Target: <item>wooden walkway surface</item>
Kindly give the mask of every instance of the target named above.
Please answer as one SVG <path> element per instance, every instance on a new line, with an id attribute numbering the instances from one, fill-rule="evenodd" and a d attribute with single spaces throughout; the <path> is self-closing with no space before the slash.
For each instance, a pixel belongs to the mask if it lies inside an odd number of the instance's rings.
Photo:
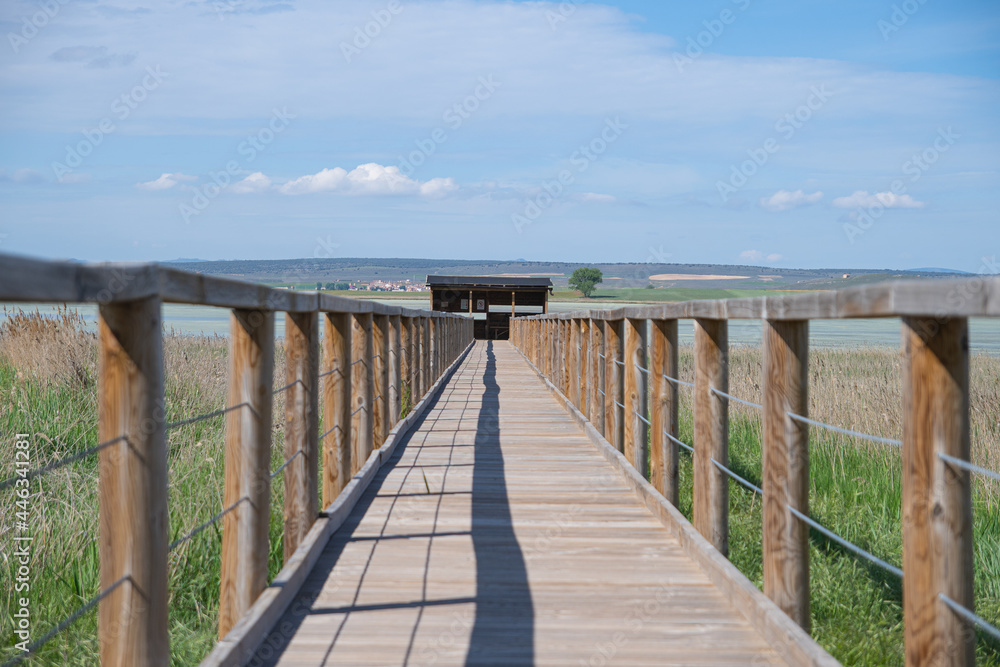
<path id="1" fill-rule="evenodd" d="M 506 342 L 479 341 L 387 465 L 383 467 L 344 525 L 333 536 L 299 594 L 251 663 L 265 665 L 644 665 L 655 664 L 752 665 L 784 664 L 682 549 L 673 535 L 652 515 L 595 448 L 514 348 Z"/>

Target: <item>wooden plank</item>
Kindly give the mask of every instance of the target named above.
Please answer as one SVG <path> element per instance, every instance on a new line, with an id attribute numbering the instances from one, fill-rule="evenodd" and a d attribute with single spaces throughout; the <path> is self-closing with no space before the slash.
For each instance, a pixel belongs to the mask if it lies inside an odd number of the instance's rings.
<path id="1" fill-rule="evenodd" d="M 413 397 L 412 360 L 413 362 L 413 340 L 412 336 L 413 328 L 413 317 L 401 317 L 400 332 L 400 394 L 401 400 L 406 391 L 410 392 L 411 402 Z"/>
<path id="2" fill-rule="evenodd" d="M 673 382 L 668 381 L 667 377 L 678 379 L 678 320 L 650 320 L 651 349 L 650 371 L 651 432 L 650 447 L 650 480 L 654 487 L 675 507 L 679 504 L 679 469 L 678 446 L 664 434 L 679 438 L 679 407 L 678 386 Z"/>
<path id="3" fill-rule="evenodd" d="M 351 408 L 352 419 L 351 424 L 351 475 L 356 474 L 374 447 L 374 412 L 373 408 L 374 372 L 372 359 L 374 355 L 373 330 L 373 315 L 367 314 L 351 314 L 351 345 L 352 349 Z"/>
<path id="4" fill-rule="evenodd" d="M 644 419 L 648 419 L 647 376 L 642 370 L 646 367 L 647 320 L 625 319 L 623 323 L 624 337 L 623 395 L 624 413 L 624 453 L 627 459 L 644 477 L 648 475 L 648 459 L 647 446 L 649 431 Z"/>
<path id="5" fill-rule="evenodd" d="M 124 577 L 129 578 L 100 602 L 98 624 L 101 662 L 105 665 L 165 666 L 169 663 L 167 550 L 169 520 L 167 504 L 167 452 L 165 428 L 161 305 L 157 296 L 123 304 L 103 304 L 99 309 L 99 333 L 98 440 L 103 443 L 122 438 L 99 452 L 100 589 L 107 590 Z"/>
<path id="6" fill-rule="evenodd" d="M 337 497 L 350 480 L 352 472 L 352 364 L 352 317 L 345 313 L 326 313 L 325 320 L 323 386 L 324 407 L 323 470 L 323 506 L 328 507 Z"/>
<path id="7" fill-rule="evenodd" d="M 288 464 L 284 470 L 284 525 L 283 546 L 284 560 L 288 560 L 306 536 L 318 514 L 318 485 L 319 385 L 318 381 L 319 347 L 318 314 L 314 312 L 286 313 L 285 342 L 286 376 L 285 405 L 284 454 Z"/>
<path id="8" fill-rule="evenodd" d="M 712 388 L 728 393 L 728 355 L 727 322 L 723 320 L 708 320 L 696 319 L 695 326 L 694 450 L 693 459 L 693 525 L 722 555 L 728 555 L 728 530 L 729 478 L 712 463 L 712 459 L 728 467 L 728 400 L 712 392 Z"/>
<path id="9" fill-rule="evenodd" d="M 789 507 L 809 516 L 809 454 L 807 425 L 790 417 L 789 413 L 808 417 L 808 321 L 765 321 L 763 335 L 763 449 L 762 453 L 763 527 L 763 570 L 764 592 L 785 613 L 806 631 L 810 630 L 809 527 L 791 513 Z"/>
<path id="10" fill-rule="evenodd" d="M 966 608 L 973 609 L 973 536 L 970 473 L 943 461 L 940 454 L 966 461 L 970 460 L 968 326 L 966 319 L 905 318 L 902 327 L 905 359 L 903 365 L 903 569 L 906 575 L 903 582 L 905 654 L 906 664 L 910 667 L 944 664 L 972 666 L 975 662 L 975 633 L 938 597 L 943 594 Z"/>
<path id="11" fill-rule="evenodd" d="M 604 437 L 575 410 L 553 385 L 548 384 L 548 388 L 577 422 L 582 426 L 587 437 L 637 494 L 644 504 L 680 542 L 681 546 L 740 613 L 790 665 L 835 666 L 839 664 L 773 603 L 726 558 L 715 549 L 687 520 L 680 511 L 659 494 Z M 752 658 L 743 657 L 740 663 L 738 658 L 734 664 L 759 664 L 765 660 L 759 655 Z M 712 642 L 706 642 L 702 647 L 714 657 Z M 689 605 L 677 604 L 682 614 L 690 614 Z"/>
<path id="12" fill-rule="evenodd" d="M 251 605 L 267 584 L 267 562 L 269 550 L 271 438 L 272 432 L 272 398 L 274 343 L 274 318 L 271 312 L 236 309 L 231 316 L 227 406 L 243 406 L 226 414 L 225 439 L 225 470 L 224 507 L 237 506 L 222 518 L 222 559 L 220 583 L 219 638 L 223 638 Z"/>
<path id="13" fill-rule="evenodd" d="M 276 626 L 291 604 L 327 546 L 332 534 L 344 524 L 368 487 L 375 480 L 377 471 L 388 462 L 396 446 L 403 442 L 419 419 L 429 407 L 430 401 L 425 399 L 417 403 L 412 410 L 392 431 L 382 452 L 386 455 L 371 455 L 333 504 L 327 507 L 323 515 L 316 521 L 300 547 L 285 564 L 272 583 L 258 598 L 251 608 L 201 663 L 201 667 L 241 667 L 267 657 L 258 650 L 271 628 L 277 627 L 279 632 L 287 632 L 287 627 Z M 431 390 L 436 394 L 445 384 L 441 382 Z M 291 607 L 298 613 L 304 608 L 300 605 Z M 270 642 L 266 650 L 271 650 Z"/>

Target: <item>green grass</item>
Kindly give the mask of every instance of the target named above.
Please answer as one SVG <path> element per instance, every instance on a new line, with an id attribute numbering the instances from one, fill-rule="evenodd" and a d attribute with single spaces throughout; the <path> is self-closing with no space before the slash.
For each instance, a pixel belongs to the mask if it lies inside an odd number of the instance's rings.
<path id="1" fill-rule="evenodd" d="M 683 301 L 695 299 L 715 299 L 769 296 L 778 296 L 785 293 L 779 290 L 753 289 L 684 288 L 608 288 L 595 290 L 590 298 L 584 298 L 579 292 L 570 290 L 555 290 L 552 296 L 552 301 L 578 301 L 582 303 L 615 301 L 632 302 L 660 302 Z"/>
<path id="2" fill-rule="evenodd" d="M 811 612 L 813 637 L 844 665 L 903 665 L 902 587 L 899 580 L 812 530 L 810 540 Z M 901 464 L 899 451 L 892 447 L 860 448 L 850 439 L 813 432 L 810 439 L 810 515 L 825 527 L 896 566 L 901 566 Z M 976 612 L 993 623 L 1000 621 L 1000 506 L 987 500 L 977 484 L 974 493 L 975 587 Z M 761 498 L 736 482 L 730 482 L 729 558 L 757 587 L 762 587 L 762 527 Z M 735 411 L 730 418 L 730 469 L 754 484 L 761 486 L 761 425 L 757 416 Z M 682 450 L 680 470 L 680 509 L 690 520 L 692 513 L 692 457 Z M 977 665 L 1000 666 L 1000 647 L 981 632 L 977 636 Z M 689 405 L 681 405 L 680 438 L 692 443 L 692 414 Z"/>
<path id="3" fill-rule="evenodd" d="M 31 573 L 32 640 L 38 638 L 99 593 L 97 455 L 93 455 L 31 482 L 31 531 L 33 535 Z M 5 435 L 3 447 L 13 446 L 13 433 L 46 434 L 32 439 L 32 468 L 97 445 L 95 388 L 45 383 L 16 377 L 13 367 L 0 361 L 0 427 Z M 190 665 L 199 663 L 216 643 L 221 555 L 221 523 L 216 523 L 170 553 L 169 564 L 171 665 Z M 224 469 L 222 416 L 173 430 L 169 435 L 169 538 L 171 542 L 222 510 Z M 97 614 L 93 609 L 56 636 L 39 651 L 36 664 L 98 665 Z M 181 373 L 166 378 L 167 422 L 174 421 L 220 408 L 197 381 Z M 17 606 L 13 588 L 15 561 L 5 557 L 0 564 L 2 634 L 0 663 L 15 656 L 13 629 L 7 623 Z M 275 576 L 282 564 L 282 530 L 283 484 L 280 474 L 272 483 L 269 577 Z M 13 489 L 0 490 L 0 503 L 4 508 L 0 522 L 0 543 L 5 554 L 10 552 L 13 534 Z M 272 470 L 282 463 L 280 404 L 276 401 L 275 440 L 272 456 Z M 13 474 L 13 457 L 4 452 L 0 475 L 4 480 Z M 201 355 L 225 355 L 225 349 L 200 350 Z"/>

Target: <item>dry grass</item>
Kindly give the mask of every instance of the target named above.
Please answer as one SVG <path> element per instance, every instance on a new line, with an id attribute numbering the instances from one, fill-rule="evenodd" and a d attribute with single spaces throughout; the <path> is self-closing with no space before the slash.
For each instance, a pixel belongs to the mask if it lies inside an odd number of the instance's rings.
<path id="1" fill-rule="evenodd" d="M 38 311 L 27 313 L 20 309 L 9 310 L 4 306 L 4 317 L 0 322 L 0 357 L 18 371 L 19 375 L 30 377 L 45 384 L 62 383 L 73 383 L 81 387 L 87 387 L 95 380 L 97 366 L 96 335 L 86 331 L 83 317 L 76 311 L 62 305 L 53 317 L 42 316 Z"/>
<path id="2" fill-rule="evenodd" d="M 873 346 L 846 349 L 819 349 L 810 351 L 809 417 L 813 419 L 852 430 L 888 438 L 902 439 L 901 351 Z M 970 357 L 970 420 L 973 462 L 992 469 L 1000 469 L 1000 358 L 983 354 L 975 354 Z M 735 346 L 730 350 L 730 394 L 750 401 L 761 402 L 761 350 L 755 347 Z M 693 347 L 681 348 L 680 371 L 682 378 L 693 379 Z M 732 402 L 729 409 L 735 414 L 757 415 L 751 408 Z M 865 447 L 870 446 L 868 442 L 859 440 L 856 446 Z"/>

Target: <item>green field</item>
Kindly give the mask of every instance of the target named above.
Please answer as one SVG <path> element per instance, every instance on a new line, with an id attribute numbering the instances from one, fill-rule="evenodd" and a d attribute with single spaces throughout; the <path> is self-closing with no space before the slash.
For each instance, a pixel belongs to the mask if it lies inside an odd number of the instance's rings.
<path id="1" fill-rule="evenodd" d="M 580 292 L 569 290 L 555 290 L 551 298 L 555 301 L 579 301 L 583 304 L 594 302 L 621 301 L 626 302 L 669 302 L 699 299 L 715 299 L 778 296 L 787 292 L 775 290 L 757 289 L 676 288 L 607 288 L 595 290 L 591 297 L 585 299 Z"/>

